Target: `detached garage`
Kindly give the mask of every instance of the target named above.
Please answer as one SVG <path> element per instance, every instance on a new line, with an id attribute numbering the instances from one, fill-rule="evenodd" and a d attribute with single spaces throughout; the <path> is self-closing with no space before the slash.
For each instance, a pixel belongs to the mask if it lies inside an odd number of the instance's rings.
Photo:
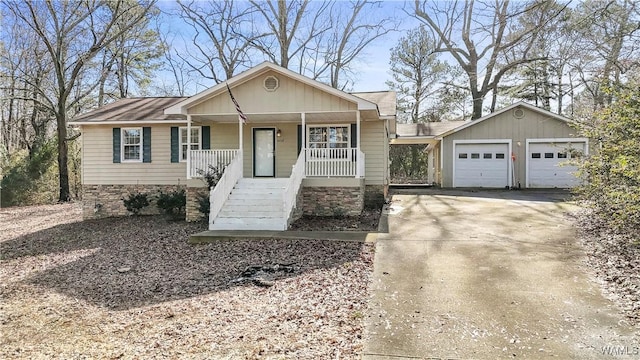
<path id="1" fill-rule="evenodd" d="M 442 169 L 438 181 L 444 187 L 471 187 L 494 188 L 516 187 L 539 188 L 565 188 L 577 185 L 579 181 L 575 175 L 576 167 L 567 163 L 571 160 L 583 156 L 588 153 L 588 139 L 574 137 L 576 130 L 571 127 L 569 119 L 525 103 L 520 102 L 476 120 L 467 122 L 462 125 L 439 136 L 440 143 L 436 146 L 440 151 Z"/>

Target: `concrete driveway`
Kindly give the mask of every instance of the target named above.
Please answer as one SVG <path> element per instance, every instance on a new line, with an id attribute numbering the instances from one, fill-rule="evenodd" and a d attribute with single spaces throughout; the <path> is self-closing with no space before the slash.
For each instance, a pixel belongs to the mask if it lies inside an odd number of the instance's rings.
<path id="1" fill-rule="evenodd" d="M 613 303 L 603 297 L 599 285 L 586 274 L 583 254 L 576 242 L 576 234 L 565 214 L 575 206 L 563 201 L 567 193 L 511 191 L 429 191 L 422 195 L 394 195 L 389 218 L 389 234 L 379 236 L 375 260 L 373 290 L 370 315 L 367 320 L 364 359 L 442 358 L 451 359 L 539 358 L 584 359 L 612 358 L 611 352 L 627 351 L 625 358 L 640 358 L 640 339 L 637 329 L 631 328 L 619 313 Z"/>

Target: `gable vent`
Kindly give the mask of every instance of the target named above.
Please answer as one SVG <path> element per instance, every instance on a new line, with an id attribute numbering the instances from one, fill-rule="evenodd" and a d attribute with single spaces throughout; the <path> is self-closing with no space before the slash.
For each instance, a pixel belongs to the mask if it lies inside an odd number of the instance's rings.
<path id="1" fill-rule="evenodd" d="M 269 76 L 264 79 L 264 85 L 263 83 L 264 88 L 268 91 L 275 91 L 279 86 L 279 79 L 274 76 Z"/>
<path id="2" fill-rule="evenodd" d="M 513 116 L 518 119 L 522 119 L 524 116 L 524 110 L 520 108 L 518 108 L 513 110 Z"/>

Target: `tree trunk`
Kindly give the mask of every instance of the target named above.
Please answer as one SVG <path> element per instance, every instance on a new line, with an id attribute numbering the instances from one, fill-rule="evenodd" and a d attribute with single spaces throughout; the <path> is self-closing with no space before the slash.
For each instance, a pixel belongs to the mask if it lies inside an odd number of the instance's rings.
<path id="1" fill-rule="evenodd" d="M 475 120 L 481 117 L 482 117 L 483 97 L 476 91 L 472 91 L 473 103 L 473 112 L 471 118 L 471 120 Z"/>
<path id="2" fill-rule="evenodd" d="M 68 172 L 68 145 L 66 140 L 67 136 L 66 121 L 66 116 L 64 112 L 61 114 L 57 114 L 57 121 L 58 151 L 59 184 L 59 202 L 67 202 L 71 200 Z"/>
<path id="3" fill-rule="evenodd" d="M 562 114 L 563 98 L 563 82 L 562 84 L 563 76 L 562 77 L 563 69 L 563 65 L 560 65 L 557 70 L 558 82 L 557 89 L 558 87 L 557 104 L 557 114 Z"/>

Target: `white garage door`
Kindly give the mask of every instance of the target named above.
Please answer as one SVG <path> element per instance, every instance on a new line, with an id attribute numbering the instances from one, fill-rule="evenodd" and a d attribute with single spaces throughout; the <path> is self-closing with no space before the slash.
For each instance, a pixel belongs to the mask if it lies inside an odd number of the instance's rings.
<path id="1" fill-rule="evenodd" d="M 477 187 L 502 188 L 509 185 L 508 161 L 510 157 L 508 153 L 508 144 L 483 144 L 455 144 L 454 159 L 454 187 Z"/>
<path id="2" fill-rule="evenodd" d="M 529 187 L 534 188 L 566 188 L 578 185 L 578 178 L 574 175 L 578 167 L 567 164 L 568 160 L 581 156 L 585 153 L 586 143 L 582 142 L 575 143 L 561 142 L 557 143 L 547 142 L 542 143 L 529 143 L 528 168 Z"/>

